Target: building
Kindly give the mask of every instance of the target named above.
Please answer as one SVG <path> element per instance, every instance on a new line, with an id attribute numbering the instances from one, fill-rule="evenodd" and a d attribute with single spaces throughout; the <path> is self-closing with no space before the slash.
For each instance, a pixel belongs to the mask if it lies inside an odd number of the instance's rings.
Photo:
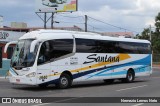
<path id="1" fill-rule="evenodd" d="M 27 23 L 21 22 L 11 22 L 11 28 L 27 28 Z"/>
<path id="2" fill-rule="evenodd" d="M 106 32 L 102 33 L 103 36 L 107 36 L 118 37 L 130 38 L 134 38 L 134 36 L 133 32 Z"/>

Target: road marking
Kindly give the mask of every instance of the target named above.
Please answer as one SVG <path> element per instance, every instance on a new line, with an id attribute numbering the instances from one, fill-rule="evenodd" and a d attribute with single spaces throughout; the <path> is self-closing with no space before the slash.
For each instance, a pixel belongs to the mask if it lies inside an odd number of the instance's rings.
<path id="1" fill-rule="evenodd" d="M 73 97 L 75 98 L 66 99 L 53 102 L 55 103 L 62 102 L 71 100 L 81 98 L 83 97 Z"/>
<path id="2" fill-rule="evenodd" d="M 40 104 L 32 105 L 33 106 L 39 106 L 48 105 L 52 103 L 44 103 Z"/>
<path id="3" fill-rule="evenodd" d="M 151 77 L 154 78 L 160 78 L 160 77 Z"/>
<path id="4" fill-rule="evenodd" d="M 145 104 L 143 103 L 138 103 L 140 104 L 131 105 L 134 106 L 139 106 Z"/>
<path id="5" fill-rule="evenodd" d="M 121 91 L 133 89 L 140 88 L 147 86 L 149 85 L 141 85 L 143 86 L 139 86 L 128 88 L 116 90 L 117 91 Z"/>
<path id="6" fill-rule="evenodd" d="M 53 103 L 57 103 L 67 101 L 75 99 L 81 98 L 83 97 L 76 97 L 72 98 L 66 99 L 55 101 Z M 40 106 L 52 104 L 50 103 L 43 103 L 44 104 L 31 105 L 34 106 Z"/>

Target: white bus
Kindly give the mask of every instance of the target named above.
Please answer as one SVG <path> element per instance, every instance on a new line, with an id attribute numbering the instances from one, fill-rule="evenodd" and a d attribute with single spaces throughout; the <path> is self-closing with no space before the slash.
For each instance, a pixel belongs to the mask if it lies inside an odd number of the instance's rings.
<path id="1" fill-rule="evenodd" d="M 114 81 L 114 79 L 119 79 L 126 82 L 133 82 L 136 77 L 144 76 L 148 76 L 152 74 L 152 61 L 151 46 L 150 42 L 146 40 L 142 40 L 127 38 L 118 38 L 114 37 L 102 36 L 98 34 L 81 32 L 70 31 L 54 30 L 39 30 L 33 31 L 28 33 L 21 37 L 18 41 L 11 60 L 11 67 L 9 71 L 9 77 L 10 83 L 19 84 L 38 85 L 42 87 L 48 86 L 50 84 L 54 84 L 60 88 L 69 88 L 72 84 L 72 82 L 80 81 L 99 80 L 104 80 L 104 82 L 110 83 Z M 8 45 L 17 42 L 11 42 L 6 45 L 5 50 L 6 51 Z"/>

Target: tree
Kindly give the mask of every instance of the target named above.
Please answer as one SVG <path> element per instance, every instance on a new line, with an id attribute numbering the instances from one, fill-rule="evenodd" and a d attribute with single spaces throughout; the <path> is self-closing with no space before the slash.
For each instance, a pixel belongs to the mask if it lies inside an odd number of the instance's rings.
<path id="1" fill-rule="evenodd" d="M 137 37 L 140 39 L 144 39 L 149 40 L 150 38 L 150 32 L 149 28 L 145 28 L 141 34 L 142 35 Z"/>
<path id="2" fill-rule="evenodd" d="M 155 24 L 156 30 L 151 32 L 152 42 L 151 40 L 153 52 L 155 54 L 160 54 L 160 13 L 158 13 L 158 14 L 155 18 Z M 150 34 L 149 36 L 150 32 L 150 29 L 149 28 L 145 28 L 141 34 L 142 35 L 137 35 L 136 39 L 137 38 L 140 39 L 144 39 L 149 40 L 150 38 Z"/>
<path id="3" fill-rule="evenodd" d="M 155 21 L 156 31 L 155 32 L 159 33 L 160 31 L 159 32 L 160 28 L 160 13 L 157 13 L 159 14 L 155 17 Z"/>
<path id="4" fill-rule="evenodd" d="M 155 18 L 155 25 L 156 29 L 152 38 L 153 40 L 152 39 L 154 53 L 159 54 L 160 54 L 160 13 L 158 13 L 158 14 Z"/>

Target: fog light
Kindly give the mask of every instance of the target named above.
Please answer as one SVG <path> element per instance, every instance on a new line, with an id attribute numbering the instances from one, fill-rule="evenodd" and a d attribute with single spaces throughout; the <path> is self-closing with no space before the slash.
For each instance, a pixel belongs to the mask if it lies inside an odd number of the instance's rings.
<path id="1" fill-rule="evenodd" d="M 25 76 L 28 77 L 35 77 L 37 75 L 35 74 L 37 73 L 33 72 Z"/>

